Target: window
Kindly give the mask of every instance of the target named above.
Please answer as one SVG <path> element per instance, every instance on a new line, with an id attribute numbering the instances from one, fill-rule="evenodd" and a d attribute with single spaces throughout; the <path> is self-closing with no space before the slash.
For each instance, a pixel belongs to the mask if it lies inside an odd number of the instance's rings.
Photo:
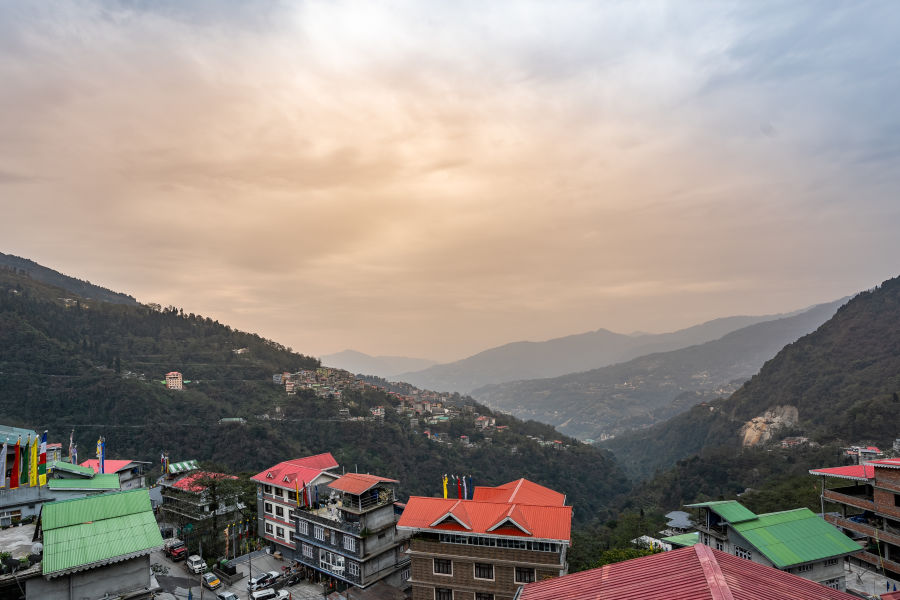
<path id="1" fill-rule="evenodd" d="M 292 522 L 294 518 L 294 511 L 292 510 L 288 510 L 288 521 L 290 521 Z"/>
<path id="2" fill-rule="evenodd" d="M 273 525 L 270 523 L 266 522 L 265 525 L 265 532 L 269 534 L 272 534 L 273 532 Z"/>
<path id="3" fill-rule="evenodd" d="M 264 506 L 264 511 L 269 514 L 272 514 L 273 510 L 273 507 L 271 503 L 265 501 Z"/>
<path id="4" fill-rule="evenodd" d="M 533 568 L 515 567 L 515 583 L 531 583 L 535 581 L 535 569 Z"/>
<path id="5" fill-rule="evenodd" d="M 720 541 L 717 540 L 716 543 L 716 549 L 720 551 L 724 551 L 724 544 Z"/>
<path id="6" fill-rule="evenodd" d="M 894 505 L 896 506 L 900 506 L 900 495 L 896 494 L 894 494 Z"/>
<path id="7" fill-rule="evenodd" d="M 841 578 L 835 578 L 821 582 L 821 584 L 825 586 L 836 590 L 840 590 Z"/>
<path id="8" fill-rule="evenodd" d="M 812 571 L 813 567 L 813 564 L 804 564 L 806 565 L 801 565 L 796 568 L 795 571 L 797 573 L 803 573 Z"/>
<path id="9" fill-rule="evenodd" d="M 405 568 L 407 569 L 402 570 L 400 574 L 401 581 L 405 581 L 409 579 L 410 577 L 410 568 Z"/>
<path id="10" fill-rule="evenodd" d="M 492 580 L 494 579 L 493 566 L 492 564 L 478 563 L 474 563 L 474 577 L 477 579 L 485 579 Z"/>
<path id="11" fill-rule="evenodd" d="M 345 534 L 343 537 L 343 547 L 347 550 L 354 552 L 356 551 L 356 539 L 353 537 Z"/>
<path id="12" fill-rule="evenodd" d="M 323 527 L 316 525 L 314 528 L 314 536 L 317 540 L 324 541 L 325 539 L 325 532 Z"/>
<path id="13" fill-rule="evenodd" d="M 359 567 L 359 563 L 347 561 L 347 572 L 352 576 L 359 576 L 360 571 Z"/>
<path id="14" fill-rule="evenodd" d="M 451 589 L 443 588 L 435 588 L 435 600 L 453 600 L 453 593 Z"/>
<path id="15" fill-rule="evenodd" d="M 313 559 L 313 548 L 311 545 L 307 544 L 303 544 L 302 547 L 302 553 L 304 557 L 311 559 Z"/>
<path id="16" fill-rule="evenodd" d="M 824 565 L 827 567 L 829 566 L 833 566 L 838 564 L 838 560 L 839 559 L 836 558 L 832 559 L 828 559 L 824 561 Z"/>
<path id="17" fill-rule="evenodd" d="M 436 574 L 448 575 L 452 575 L 452 561 L 447 559 L 442 559 L 435 558 L 433 561 L 433 573 Z"/>
<path id="18" fill-rule="evenodd" d="M 279 506 L 275 506 L 275 515 L 280 518 L 284 518 L 284 511 L 283 507 Z"/>
<path id="19" fill-rule="evenodd" d="M 298 529 L 301 535 L 309 535 L 309 522 L 302 519 L 298 521 Z"/>
<path id="20" fill-rule="evenodd" d="M 264 485 L 263 488 L 264 493 L 269 494 L 273 493 L 272 492 L 272 486 L 268 485 Z"/>
<path id="21" fill-rule="evenodd" d="M 282 496 L 282 490 L 279 488 L 273 488 L 273 495 L 276 497 L 281 498 Z"/>
<path id="22" fill-rule="evenodd" d="M 296 540 L 295 532 L 293 530 L 289 530 L 289 539 L 292 543 L 293 542 Z"/>
<path id="23" fill-rule="evenodd" d="M 276 536 L 283 539 L 285 534 L 284 532 L 284 528 L 282 527 L 276 527 Z"/>
<path id="24" fill-rule="evenodd" d="M 484 593 L 476 592 L 475 595 L 475 600 L 494 600 L 494 595 L 490 593 Z"/>
<path id="25" fill-rule="evenodd" d="M 287 498 L 289 501 L 296 502 L 297 499 L 297 495 L 295 491 L 288 491 L 287 494 Z"/>
<path id="26" fill-rule="evenodd" d="M 752 555 L 751 551 L 743 548 L 739 546 L 735 546 L 734 555 L 748 560 L 752 560 Z"/>
<path id="27" fill-rule="evenodd" d="M 338 535 L 335 529 L 330 531 L 331 537 L 331 544 L 335 546 L 339 545 L 338 544 Z"/>

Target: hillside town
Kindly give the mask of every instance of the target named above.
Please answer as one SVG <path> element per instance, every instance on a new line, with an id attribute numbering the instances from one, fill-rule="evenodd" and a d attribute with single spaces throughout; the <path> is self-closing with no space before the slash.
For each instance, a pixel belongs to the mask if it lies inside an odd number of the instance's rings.
<path id="1" fill-rule="evenodd" d="M 665 530 L 647 532 L 633 542 L 646 556 L 592 570 L 569 574 L 573 510 L 564 494 L 527 479 L 475 483 L 479 474 L 447 475 L 435 482 L 433 495 L 404 497 L 398 474 L 358 472 L 338 463 L 332 453 L 284 458 L 242 482 L 236 474 L 211 471 L 193 459 L 162 453 L 159 463 L 108 457 L 103 437 L 83 461 L 71 439 L 67 453 L 38 431 L 0 425 L 3 444 L 0 495 L 0 598 L 203 598 L 235 598 L 424 599 L 531 600 L 579 598 L 602 593 L 602 598 L 636 598 L 664 588 L 679 597 L 700 598 L 714 590 L 778 589 L 780 598 L 896 597 L 894 588 L 900 579 L 900 513 L 896 507 L 900 458 L 887 458 L 874 446 L 852 446 L 844 451 L 847 464 L 810 470 L 810 482 L 819 485 L 822 512 L 787 506 L 776 512 L 757 515 L 732 499 L 673 507 Z M 410 395 L 399 399 L 403 411 L 419 415 L 431 413 L 437 403 Z M 471 417 L 477 427 L 493 428 L 493 418 Z M 826 480 L 847 481 L 839 487 L 826 486 Z M 340 373 L 326 385 L 339 387 Z"/>

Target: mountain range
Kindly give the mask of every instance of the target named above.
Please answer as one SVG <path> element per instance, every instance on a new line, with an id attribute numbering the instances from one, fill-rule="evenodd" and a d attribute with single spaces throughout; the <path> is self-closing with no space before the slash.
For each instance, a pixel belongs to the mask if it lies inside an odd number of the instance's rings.
<path id="1" fill-rule="evenodd" d="M 372 375 L 388 379 L 394 378 L 399 374 L 411 371 L 421 370 L 437 364 L 437 361 L 427 359 L 396 356 L 373 356 L 353 350 L 348 349 L 340 352 L 320 357 L 323 364 L 352 372 L 358 374 Z"/>
<path id="2" fill-rule="evenodd" d="M 673 350 L 714 340 L 743 327 L 792 315 L 802 311 L 792 313 L 760 316 L 735 316 L 717 319 L 674 332 L 658 334 L 620 334 L 604 329 L 537 342 L 525 341 L 515 342 L 492 348 L 458 361 L 435 365 L 423 370 L 398 374 L 397 378 L 422 388 L 440 391 L 467 393 L 487 385 L 513 381 L 552 377 L 589 370 L 627 361 L 648 354 Z"/>
<path id="3" fill-rule="evenodd" d="M 733 331 L 715 340 L 667 352 L 657 352 L 615 365 L 553 378 L 519 381 L 482 387 L 472 392 L 472 396 L 488 406 L 527 419 L 533 419 L 553 425 L 563 433 L 583 438 L 603 439 L 665 420 L 702 401 L 729 395 L 783 347 L 817 328 L 831 317 L 845 299 L 813 307 L 796 315 L 756 323 Z"/>

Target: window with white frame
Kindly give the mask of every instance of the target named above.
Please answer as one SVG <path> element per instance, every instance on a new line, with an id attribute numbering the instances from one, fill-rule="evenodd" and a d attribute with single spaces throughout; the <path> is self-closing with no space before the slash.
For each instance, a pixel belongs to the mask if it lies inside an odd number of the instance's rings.
<path id="1" fill-rule="evenodd" d="M 448 559 L 443 559 L 433 558 L 433 574 L 452 575 L 453 572 L 452 567 L 452 561 Z"/>
<path id="2" fill-rule="evenodd" d="M 273 532 L 273 525 L 270 523 L 266 522 L 265 525 L 265 532 L 269 534 L 272 534 Z"/>
<path id="3" fill-rule="evenodd" d="M 841 578 L 835 578 L 821 582 L 821 584 L 825 586 L 836 590 L 840 590 Z"/>
<path id="4" fill-rule="evenodd" d="M 401 581 L 405 581 L 409 579 L 411 573 L 410 568 L 405 568 L 407 569 L 402 570 L 400 574 L 400 577 Z"/>
<path id="5" fill-rule="evenodd" d="M 272 514 L 273 512 L 273 507 L 272 503 L 266 502 L 264 504 L 264 509 L 265 513 Z"/>
<path id="6" fill-rule="evenodd" d="M 346 565 L 348 574 L 352 576 L 359 576 L 360 572 L 359 563 L 348 561 Z"/>
<path id="7" fill-rule="evenodd" d="M 264 493 L 267 494 L 271 494 L 272 492 L 272 486 L 270 485 L 264 485 L 263 488 Z"/>
<path id="8" fill-rule="evenodd" d="M 304 543 L 302 546 L 302 552 L 303 556 L 310 559 L 314 558 L 313 546 Z"/>
<path id="9" fill-rule="evenodd" d="M 309 522 L 305 520 L 300 519 L 298 523 L 298 528 L 299 532 L 303 535 L 309 535 Z"/>
<path id="10" fill-rule="evenodd" d="M 354 537 L 345 534 L 343 537 L 343 547 L 347 550 L 354 552 L 356 551 L 356 540 Z"/>
<path id="11" fill-rule="evenodd" d="M 276 536 L 279 538 L 283 539 L 285 535 L 284 528 L 282 527 L 276 527 Z"/>
<path id="12" fill-rule="evenodd" d="M 494 580 L 494 572 L 493 565 L 488 563 L 474 563 L 474 577 L 477 579 Z"/>
<path id="13" fill-rule="evenodd" d="M 280 506 L 275 506 L 275 515 L 278 517 L 283 519 L 284 515 L 284 508 Z"/>
<path id="14" fill-rule="evenodd" d="M 797 567 L 795 570 L 796 573 L 802 573 L 809 572 L 813 570 L 813 564 L 805 564 Z"/>
<path id="15" fill-rule="evenodd" d="M 273 495 L 276 497 L 281 498 L 282 496 L 282 490 L 279 488 L 273 488 Z"/>
<path id="16" fill-rule="evenodd" d="M 827 568 L 827 566 L 833 566 L 838 564 L 839 559 L 835 558 L 831 559 L 824 560 L 824 564 Z"/>
<path id="17" fill-rule="evenodd" d="M 453 600 L 453 593 L 452 589 L 444 588 L 435 588 L 435 600 Z"/>
<path id="18" fill-rule="evenodd" d="M 748 560 L 752 560 L 752 554 L 750 550 L 743 548 L 739 546 L 735 546 L 734 555 Z"/>
<path id="19" fill-rule="evenodd" d="M 314 536 L 317 540 L 324 541 L 325 539 L 325 531 L 323 527 L 321 526 L 316 525 L 314 528 Z"/>
<path id="20" fill-rule="evenodd" d="M 515 567 L 515 583 L 531 583 L 535 581 L 535 568 Z"/>

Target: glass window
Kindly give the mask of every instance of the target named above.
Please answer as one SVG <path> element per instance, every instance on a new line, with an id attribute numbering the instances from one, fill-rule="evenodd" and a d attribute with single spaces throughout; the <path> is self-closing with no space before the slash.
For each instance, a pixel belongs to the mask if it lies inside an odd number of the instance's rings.
<path id="1" fill-rule="evenodd" d="M 475 595 L 475 600 L 494 600 L 494 595 L 490 593 L 484 593 L 476 592 Z"/>
<path id="2" fill-rule="evenodd" d="M 272 486 L 268 485 L 264 485 L 263 488 L 264 493 L 269 494 L 273 493 L 272 492 Z"/>
<path id="3" fill-rule="evenodd" d="M 300 533 L 304 535 L 309 535 L 309 522 L 301 519 L 298 523 L 298 528 Z"/>
<path id="4" fill-rule="evenodd" d="M 303 544 L 302 547 L 302 552 L 304 557 L 312 559 L 313 557 L 313 548 L 311 545 L 307 544 Z"/>
<path id="5" fill-rule="evenodd" d="M 435 588 L 435 600 L 453 600 L 453 593 L 451 589 L 443 588 Z"/>
<path id="6" fill-rule="evenodd" d="M 358 576 L 360 571 L 359 568 L 359 564 L 355 562 L 348 562 L 347 567 L 348 573 L 353 576 Z"/>
<path id="7" fill-rule="evenodd" d="M 273 506 L 270 502 L 265 502 L 264 505 L 264 511 L 269 514 L 272 514 L 273 510 Z"/>
<path id="8" fill-rule="evenodd" d="M 273 525 L 270 523 L 266 522 L 265 525 L 265 529 L 266 533 L 271 534 L 273 533 Z"/>
<path id="9" fill-rule="evenodd" d="M 282 527 L 276 527 L 276 536 L 283 539 L 285 534 L 284 533 L 284 528 Z"/>
<path id="10" fill-rule="evenodd" d="M 535 569 L 533 568 L 515 567 L 515 583 L 531 583 L 535 581 Z"/>
<path id="11" fill-rule="evenodd" d="M 283 518 L 284 516 L 284 511 L 283 507 L 279 506 L 275 506 L 275 513 L 277 517 Z"/>
<path id="12" fill-rule="evenodd" d="M 345 534 L 343 537 L 343 547 L 348 550 L 355 552 L 356 550 L 356 539 L 353 537 Z"/>
<path id="13" fill-rule="evenodd" d="M 492 580 L 494 579 L 493 568 L 493 564 L 479 563 L 474 563 L 474 577 L 478 579 L 487 579 Z"/>
<path id="14" fill-rule="evenodd" d="M 752 555 L 751 551 L 743 548 L 739 546 L 735 546 L 734 555 L 748 560 L 752 560 Z"/>
<path id="15" fill-rule="evenodd" d="M 433 561 L 433 573 L 438 574 L 448 575 L 452 575 L 452 561 L 447 559 L 439 559 L 435 558 Z"/>
<path id="16" fill-rule="evenodd" d="M 314 529 L 314 534 L 315 538 L 321 541 L 325 541 L 325 532 L 323 527 L 317 525 Z"/>

